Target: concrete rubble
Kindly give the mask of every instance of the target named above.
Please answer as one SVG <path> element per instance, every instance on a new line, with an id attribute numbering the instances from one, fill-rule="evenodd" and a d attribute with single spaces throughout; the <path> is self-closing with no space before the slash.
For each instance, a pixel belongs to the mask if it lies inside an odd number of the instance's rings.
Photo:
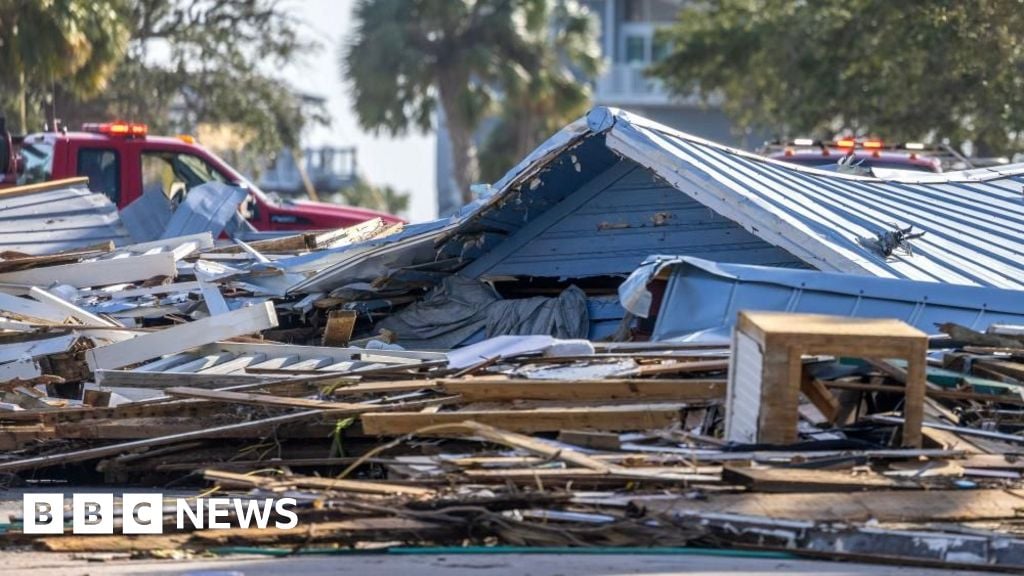
<path id="1" fill-rule="evenodd" d="M 222 185 L 195 188 L 176 210 L 147 198 L 123 217 L 76 180 L 0 193 L 0 443 L 0 483 L 25 487 L 116 486 L 127 491 L 157 487 L 258 498 L 287 495 L 298 500 L 299 527 L 177 531 L 168 511 L 161 536 L 22 534 L 19 514 L 0 526 L 0 547 L 143 554 L 172 549 L 196 552 L 382 550 L 407 546 L 505 547 L 688 547 L 893 564 L 1024 571 L 1024 281 L 1019 232 L 1024 165 L 901 182 L 790 167 L 704 142 L 620 111 L 598 108 L 542 145 L 476 202 L 451 219 L 409 226 L 373 220 L 345 229 L 269 237 L 247 230 L 237 212 L 245 193 Z M 926 233 L 912 241 L 897 235 L 908 226 Z"/>

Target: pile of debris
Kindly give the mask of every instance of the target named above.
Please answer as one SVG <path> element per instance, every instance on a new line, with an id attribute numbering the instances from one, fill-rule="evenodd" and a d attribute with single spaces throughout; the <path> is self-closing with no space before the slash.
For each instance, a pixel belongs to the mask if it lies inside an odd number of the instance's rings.
<path id="1" fill-rule="evenodd" d="M 220 187 L 198 187 L 158 225 L 128 214 L 130 234 L 106 217 L 102 237 L 69 235 L 58 245 L 0 253 L 0 480 L 9 486 L 60 488 L 101 482 L 133 491 L 160 486 L 190 493 L 196 502 L 218 493 L 253 500 L 285 496 L 298 500 L 296 528 L 253 527 L 237 512 L 232 530 L 178 529 L 173 509 L 166 508 L 161 536 L 22 534 L 18 515 L 1 535 L 3 544 L 63 551 L 143 552 L 167 549 L 226 552 L 256 545 L 269 553 L 385 549 L 403 546 L 704 547 L 912 564 L 1023 570 L 1024 304 L 1001 261 L 979 257 L 971 276 L 992 280 L 972 286 L 938 283 L 951 260 L 924 243 L 919 255 L 881 255 L 844 236 L 763 244 L 784 228 L 749 233 L 714 216 L 732 248 L 758 255 L 751 264 L 722 264 L 689 256 L 649 258 L 656 238 L 694 237 L 677 219 L 672 188 L 642 170 L 644 157 L 658 169 L 666 162 L 635 147 L 657 129 L 623 114 L 597 119 L 598 110 L 545 145 L 496 186 L 497 192 L 452 220 L 405 226 L 371 221 L 343 230 L 269 237 L 247 231 L 236 210 L 246 195 Z M 641 227 L 630 250 L 588 262 L 557 241 L 584 219 L 611 239 Z M 592 216 L 618 186 L 664 198 L 659 213 L 622 226 Z M 0 212 L 40 194 L 90 195 L 81 182 L 5 192 Z M 685 140 L 689 164 L 712 154 Z M 801 179 L 821 176 L 788 167 Z"/>

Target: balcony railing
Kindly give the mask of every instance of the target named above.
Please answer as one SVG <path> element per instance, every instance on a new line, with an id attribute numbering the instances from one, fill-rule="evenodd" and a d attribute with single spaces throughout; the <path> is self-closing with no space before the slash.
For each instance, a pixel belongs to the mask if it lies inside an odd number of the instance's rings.
<path id="1" fill-rule="evenodd" d="M 617 106 L 628 105 L 697 105 L 701 102 L 696 95 L 683 97 L 671 95 L 659 79 L 648 77 L 645 73 L 649 63 L 616 63 L 606 67 L 605 73 L 597 79 L 595 86 L 595 100 L 596 104 Z"/>

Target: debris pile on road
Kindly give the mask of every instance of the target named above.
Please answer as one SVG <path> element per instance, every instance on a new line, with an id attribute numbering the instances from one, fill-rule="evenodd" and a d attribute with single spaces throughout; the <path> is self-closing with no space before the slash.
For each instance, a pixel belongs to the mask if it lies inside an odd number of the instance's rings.
<path id="1" fill-rule="evenodd" d="M 1024 393 L 1024 303 L 996 259 L 981 260 L 971 273 L 990 280 L 971 287 L 931 281 L 907 262 L 919 256 L 880 256 L 833 239 L 784 265 L 822 265 L 816 270 L 712 262 L 689 255 L 652 257 L 645 243 L 628 257 L 573 261 L 578 252 L 547 260 L 531 242 L 559 251 L 560 218 L 619 184 L 660 195 L 676 193 L 627 160 L 611 156 L 599 134 L 623 151 L 629 135 L 656 129 L 623 115 L 557 136 L 495 187 L 501 191 L 453 220 L 407 226 L 374 220 L 341 230 L 255 238 L 232 229 L 240 193 L 217 205 L 217 188 L 197 187 L 159 230 L 135 221 L 133 239 L 84 236 L 34 253 L 0 252 L 0 482 L 32 488 L 104 484 L 141 492 L 156 487 L 188 491 L 196 504 L 218 494 L 253 500 L 285 496 L 297 499 L 298 526 L 179 530 L 168 507 L 162 535 L 35 535 L 22 533 L 16 516 L 1 542 L 58 551 L 228 551 L 239 545 L 294 552 L 299 549 L 382 549 L 400 545 L 511 546 L 677 546 L 779 551 L 806 556 L 973 568 L 1024 569 Z M 572 200 L 554 165 L 577 153 L 607 173 L 579 185 L 585 199 Z M 0 194 L 0 224 L 7 209 L 80 182 Z M 636 237 L 667 234 L 675 216 L 665 212 Z M 581 210 L 596 231 L 618 235 L 625 228 Z M 937 258 L 925 248 L 929 273 L 948 273 L 949 254 Z M 546 210 L 520 214 L 519 198 L 531 191 Z M 771 260 L 780 253 L 763 247 L 751 250 Z M 566 164 L 572 178 L 584 168 Z"/>

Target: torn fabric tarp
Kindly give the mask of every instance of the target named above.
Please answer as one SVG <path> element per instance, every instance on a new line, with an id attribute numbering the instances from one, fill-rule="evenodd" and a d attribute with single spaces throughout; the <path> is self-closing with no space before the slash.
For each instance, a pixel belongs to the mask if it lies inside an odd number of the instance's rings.
<path id="1" fill-rule="evenodd" d="M 504 335 L 547 335 L 563 338 L 587 338 L 589 326 L 586 296 L 578 287 L 570 286 L 556 298 L 540 297 L 504 300 L 487 284 L 457 276 L 449 276 L 421 300 L 378 323 L 376 329 L 386 329 L 395 333 L 403 346 L 417 348 L 449 349 L 463 343 L 478 333 L 483 333 L 485 337 Z"/>

